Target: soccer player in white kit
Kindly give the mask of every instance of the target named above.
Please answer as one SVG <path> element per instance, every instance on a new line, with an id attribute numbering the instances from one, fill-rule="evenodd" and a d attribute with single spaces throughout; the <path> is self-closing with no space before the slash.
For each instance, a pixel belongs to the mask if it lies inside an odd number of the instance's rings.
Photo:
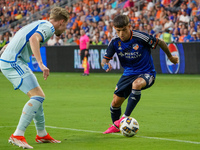
<path id="1" fill-rule="evenodd" d="M 45 95 L 36 78 L 36 77 L 28 66 L 27 62 L 30 62 L 30 57 L 33 53 L 43 73 L 44 80 L 46 80 L 49 75 L 49 69 L 43 64 L 40 52 L 40 46 L 44 44 L 54 33 L 57 36 L 59 36 L 65 31 L 69 15 L 65 8 L 58 7 L 54 7 L 51 11 L 49 21 L 43 20 L 39 20 L 31 23 L 25 26 L 18 31 L 10 42 L 10 43 L 3 47 L 0 54 L 2 53 L 0 60 L 0 67 L 2 72 L 5 76 L 13 85 L 15 89 L 19 89 L 23 92 L 28 95 L 30 99 L 27 102 L 24 107 L 16 130 L 10 137 L 8 141 L 12 144 L 23 148 L 32 149 L 33 147 L 28 144 L 24 136 L 25 131 L 29 124 L 34 120 L 37 132 L 35 140 L 39 143 L 59 143 L 62 141 L 55 140 L 49 135 L 45 129 L 45 122 L 43 110 L 43 102 L 45 98 Z"/>

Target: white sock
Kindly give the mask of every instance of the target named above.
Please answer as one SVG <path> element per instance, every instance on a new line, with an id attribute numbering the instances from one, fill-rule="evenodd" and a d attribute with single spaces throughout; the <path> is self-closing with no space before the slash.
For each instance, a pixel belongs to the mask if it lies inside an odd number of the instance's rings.
<path id="1" fill-rule="evenodd" d="M 21 129 L 16 129 L 13 135 L 16 136 L 24 136 L 25 131 L 19 130 Z"/>
<path id="2" fill-rule="evenodd" d="M 43 137 L 47 135 L 46 129 L 42 130 L 37 130 L 37 135 L 41 137 Z"/>
<path id="3" fill-rule="evenodd" d="M 125 117 L 126 118 L 130 116 L 126 116 L 125 114 L 121 117 Z"/>

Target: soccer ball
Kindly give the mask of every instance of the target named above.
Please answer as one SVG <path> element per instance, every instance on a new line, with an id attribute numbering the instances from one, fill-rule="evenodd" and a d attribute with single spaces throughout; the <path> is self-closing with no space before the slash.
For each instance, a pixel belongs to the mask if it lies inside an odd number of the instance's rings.
<path id="1" fill-rule="evenodd" d="M 139 124 L 136 119 L 135 119 L 131 117 L 126 117 L 128 118 L 124 118 L 120 123 L 120 126 L 119 127 L 120 131 L 124 136 L 131 137 L 135 135 L 135 133 L 136 135 L 139 129 Z"/>

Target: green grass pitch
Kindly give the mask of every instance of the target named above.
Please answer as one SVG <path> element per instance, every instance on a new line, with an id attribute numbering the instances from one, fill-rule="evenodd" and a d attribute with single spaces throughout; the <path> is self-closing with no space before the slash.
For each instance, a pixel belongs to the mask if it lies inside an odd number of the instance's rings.
<path id="1" fill-rule="evenodd" d="M 140 128 L 137 135 L 131 138 L 125 137 L 120 134 L 109 134 L 105 135 L 101 133 L 106 130 L 111 122 L 109 109 L 115 87 L 118 80 L 122 74 L 104 73 L 91 73 L 90 76 L 80 76 L 80 73 L 51 73 L 47 81 L 44 81 L 41 73 L 36 73 L 38 80 L 46 95 L 44 103 L 44 108 L 47 130 L 53 138 L 63 141 L 61 144 L 37 144 L 34 140 L 36 133 L 33 121 L 29 126 L 25 134 L 28 143 L 37 150 L 125 150 L 129 149 L 142 150 L 200 150 L 200 75 L 166 75 L 158 74 L 154 85 L 149 89 L 142 91 L 142 96 L 140 101 L 131 116 L 135 118 L 139 122 Z M 10 82 L 0 72 L 0 150 L 16 150 L 21 148 L 8 144 L 8 138 L 14 131 L 16 127 L 24 105 L 29 98 L 19 90 L 14 91 Z M 127 101 L 125 101 L 122 107 L 122 114 L 125 110 Z"/>

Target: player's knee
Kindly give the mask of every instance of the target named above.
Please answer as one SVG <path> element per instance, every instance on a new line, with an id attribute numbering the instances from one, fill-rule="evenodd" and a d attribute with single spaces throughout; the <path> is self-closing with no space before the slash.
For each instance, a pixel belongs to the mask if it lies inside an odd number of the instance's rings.
<path id="1" fill-rule="evenodd" d="M 142 88 L 146 86 L 146 81 L 143 79 L 142 78 L 135 80 L 132 84 L 132 89 L 139 90 L 143 89 Z"/>
<path id="2" fill-rule="evenodd" d="M 42 93 L 38 96 L 43 97 L 45 98 L 45 95 L 46 94 Z"/>
<path id="3" fill-rule="evenodd" d="M 116 101 L 112 101 L 111 105 L 113 106 L 111 107 L 118 107 L 118 103 Z"/>
<path id="4" fill-rule="evenodd" d="M 118 96 L 114 94 L 112 104 L 111 102 L 112 107 L 120 107 L 122 104 L 124 100 L 123 99 L 118 97 Z"/>
<path id="5" fill-rule="evenodd" d="M 137 82 L 136 82 L 132 84 L 132 89 L 139 90 L 141 90 L 143 86 L 141 83 Z"/>

